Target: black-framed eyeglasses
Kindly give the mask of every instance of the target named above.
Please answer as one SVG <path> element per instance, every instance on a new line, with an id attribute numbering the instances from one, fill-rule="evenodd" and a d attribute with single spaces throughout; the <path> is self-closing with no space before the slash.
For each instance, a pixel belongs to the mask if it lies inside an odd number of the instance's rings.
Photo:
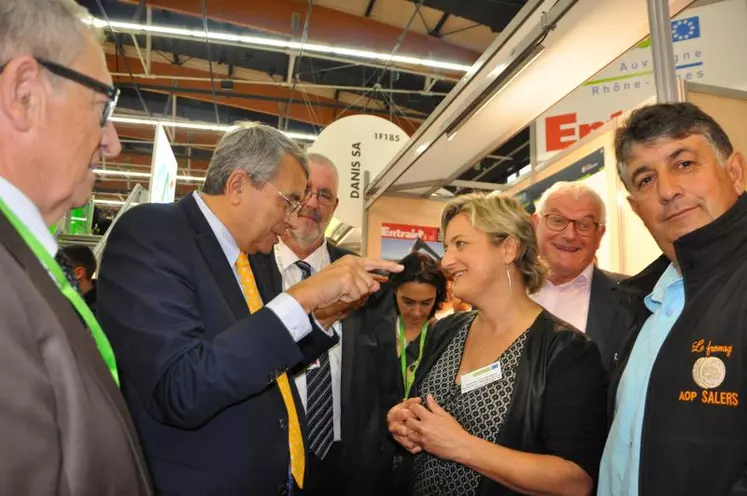
<path id="1" fill-rule="evenodd" d="M 554 232 L 561 232 L 565 230 L 570 223 L 573 223 L 576 231 L 579 235 L 588 236 L 592 234 L 601 224 L 596 222 L 591 219 L 587 218 L 572 220 L 558 214 L 545 214 L 544 216 L 547 227 Z"/>
<path id="2" fill-rule="evenodd" d="M 312 190 L 307 190 L 306 194 L 306 198 L 304 203 L 308 201 L 316 195 L 318 205 L 325 207 L 330 207 L 334 206 L 336 198 L 334 196 L 329 190 L 321 189 L 316 191 Z"/>
<path id="3" fill-rule="evenodd" d="M 108 99 L 103 108 L 100 122 L 100 126 L 104 127 L 111 117 L 116 107 L 120 92 L 118 88 L 111 86 L 79 72 L 51 61 L 37 57 L 33 57 L 39 64 L 50 72 L 58 76 L 80 84 L 92 90 L 105 95 Z M 7 62 L 0 67 L 0 74 L 6 68 Z"/>

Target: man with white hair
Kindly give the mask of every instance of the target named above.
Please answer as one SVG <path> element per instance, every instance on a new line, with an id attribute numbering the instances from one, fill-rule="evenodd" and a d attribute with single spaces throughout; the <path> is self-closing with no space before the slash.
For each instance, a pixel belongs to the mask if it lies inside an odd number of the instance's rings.
<path id="1" fill-rule="evenodd" d="M 116 157 L 121 147 L 110 119 L 118 94 L 107 68 L 99 34 L 80 21 L 90 14 L 72 0 L 3 0 L 0 4 L 0 241 L 0 396 L 0 494 L 59 495 L 150 494 L 149 481 L 135 429 L 117 385 L 118 369 L 108 342 L 99 325 L 57 261 L 58 246 L 49 229 L 65 212 L 90 194 L 94 180 L 93 169 L 102 157 Z"/>
<path id="2" fill-rule="evenodd" d="M 387 469 L 381 446 L 387 436 L 384 419 L 387 410 L 379 406 L 386 402 L 382 398 L 387 392 L 386 374 L 382 374 L 379 357 L 385 352 L 383 342 L 374 335 L 382 319 L 380 314 L 371 315 L 372 309 L 351 313 L 362 301 L 349 305 L 338 305 L 325 315 L 319 314 L 320 320 L 330 326 L 341 340 L 314 362 L 302 364 L 295 372 L 295 381 L 308 418 L 309 445 L 307 482 L 303 493 L 310 496 L 343 494 L 376 495 L 381 494 L 382 473 Z M 351 253 L 326 241 L 325 233 L 339 202 L 338 194 L 339 178 L 337 168 L 329 158 L 317 153 L 308 153 L 309 170 L 309 198 L 293 221 L 293 226 L 284 233 L 271 255 L 254 256 L 260 270 L 265 266 L 271 274 L 274 292 L 278 294 Z"/>
<path id="3" fill-rule="evenodd" d="M 537 233 L 540 255 L 550 268 L 547 280 L 542 288 L 533 297 L 537 302 L 558 317 L 590 336 L 599 346 L 605 367 L 610 370 L 616 353 L 632 322 L 626 291 L 617 285 L 616 278 L 597 268 L 593 262 L 605 231 L 605 206 L 601 198 L 593 189 L 581 182 L 557 182 L 544 192 L 537 204 L 537 209 L 533 218 Z"/>

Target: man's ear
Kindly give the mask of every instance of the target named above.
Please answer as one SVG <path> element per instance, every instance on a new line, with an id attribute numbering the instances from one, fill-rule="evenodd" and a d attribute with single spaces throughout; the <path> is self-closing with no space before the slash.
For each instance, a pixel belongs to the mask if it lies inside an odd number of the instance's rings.
<path id="1" fill-rule="evenodd" d="M 726 162 L 725 167 L 731 179 L 737 194 L 742 194 L 745 190 L 745 167 L 747 166 L 747 162 L 743 154 L 737 151 L 735 151 Z"/>
<path id="2" fill-rule="evenodd" d="M 252 186 L 246 173 L 239 169 L 235 169 L 230 174 L 226 182 L 224 193 L 233 205 L 237 205 L 240 201 L 244 189 Z"/>
<path id="3" fill-rule="evenodd" d="M 84 268 L 82 267 L 75 267 L 73 270 L 73 274 L 76 280 L 80 281 L 86 279 L 86 273 Z"/>
<path id="4" fill-rule="evenodd" d="M 42 118 L 42 109 L 46 96 L 42 86 L 43 82 L 41 78 L 41 67 L 31 56 L 23 56 L 12 59 L 5 67 L 0 78 L 0 111 L 13 128 L 20 132 L 28 131 L 35 122 L 39 122 Z"/>
<path id="5" fill-rule="evenodd" d="M 640 218 L 639 207 L 637 201 L 632 197 L 634 196 L 630 195 L 626 197 L 629 204 L 636 215 Z"/>

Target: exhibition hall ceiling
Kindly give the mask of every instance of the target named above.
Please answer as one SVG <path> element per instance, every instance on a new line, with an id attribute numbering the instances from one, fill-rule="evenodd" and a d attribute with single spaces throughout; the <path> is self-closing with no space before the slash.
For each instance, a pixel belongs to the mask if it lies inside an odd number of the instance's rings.
<path id="1" fill-rule="evenodd" d="M 77 0 L 107 27 L 106 51 L 109 68 L 122 91 L 117 114 L 139 117 L 196 121 L 225 125 L 240 120 L 258 121 L 301 135 L 318 134 L 325 126 L 346 115 L 365 113 L 385 117 L 411 135 L 524 5 L 524 0 Z M 529 133 L 525 130 L 472 168 L 461 179 L 500 182 L 529 162 Z M 202 176 L 220 132 L 178 129 L 170 135 L 182 176 Z M 152 153 L 153 127 L 118 123 L 117 128 L 123 143 L 123 155 L 106 164 L 107 169 L 148 173 Z M 97 176 L 96 198 L 124 199 L 140 178 Z M 177 182 L 177 196 L 195 188 L 195 182 Z M 300 50 L 294 47 L 311 45 L 317 48 Z"/>

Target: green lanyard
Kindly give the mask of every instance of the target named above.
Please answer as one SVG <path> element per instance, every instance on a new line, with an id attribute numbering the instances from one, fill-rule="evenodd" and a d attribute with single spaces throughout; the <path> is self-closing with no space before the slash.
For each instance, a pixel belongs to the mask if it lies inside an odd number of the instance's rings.
<path id="1" fill-rule="evenodd" d="M 73 306 L 82 318 L 93 336 L 94 340 L 105 363 L 112 375 L 115 382 L 119 387 L 119 381 L 115 357 L 109 341 L 90 309 L 81 296 L 69 283 L 63 271 L 55 260 L 23 223 L 10 209 L 1 198 L 0 201 L 0 210 L 10 222 L 36 256 L 55 280 L 60 290 Z"/>
<path id="2" fill-rule="evenodd" d="M 411 388 L 415 378 L 415 373 L 419 365 L 422 358 L 425 340 L 428 327 L 428 322 L 424 323 L 420 334 L 419 353 L 418 357 L 409 368 L 407 364 L 406 350 L 407 344 L 405 335 L 404 326 L 401 319 L 398 319 L 398 336 L 400 344 L 400 357 L 404 389 L 404 398 L 407 399 Z"/>

